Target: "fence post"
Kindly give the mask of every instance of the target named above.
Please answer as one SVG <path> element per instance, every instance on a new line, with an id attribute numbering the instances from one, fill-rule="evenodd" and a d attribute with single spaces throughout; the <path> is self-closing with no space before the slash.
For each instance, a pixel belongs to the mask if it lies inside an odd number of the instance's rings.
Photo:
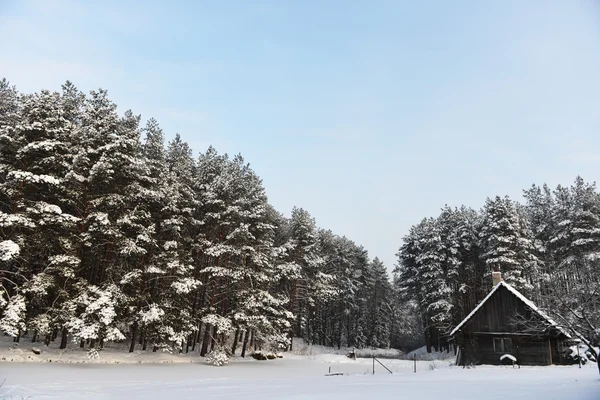
<path id="1" fill-rule="evenodd" d="M 413 354 L 414 364 L 414 373 L 416 373 L 416 365 L 417 367 L 416 361 L 417 359 L 416 354 Z"/>
<path id="2" fill-rule="evenodd" d="M 375 373 L 375 357 L 373 357 L 373 376 Z"/>

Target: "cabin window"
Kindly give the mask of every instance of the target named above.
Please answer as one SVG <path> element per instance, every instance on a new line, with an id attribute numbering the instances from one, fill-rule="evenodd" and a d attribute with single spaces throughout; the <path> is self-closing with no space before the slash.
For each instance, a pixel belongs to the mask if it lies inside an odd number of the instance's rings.
<path id="1" fill-rule="evenodd" d="M 494 348 L 494 352 L 499 353 L 510 353 L 513 351 L 512 340 L 509 338 L 494 338 L 493 341 Z"/>

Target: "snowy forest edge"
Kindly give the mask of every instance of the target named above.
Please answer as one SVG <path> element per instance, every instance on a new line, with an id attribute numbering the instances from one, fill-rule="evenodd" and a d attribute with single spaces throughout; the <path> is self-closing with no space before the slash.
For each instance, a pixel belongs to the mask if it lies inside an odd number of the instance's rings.
<path id="1" fill-rule="evenodd" d="M 260 179 L 240 155 L 220 154 L 212 147 L 194 159 L 191 148 L 177 135 L 166 144 L 162 130 L 153 118 L 141 127 L 141 117 L 127 111 L 120 116 L 105 90 L 92 91 L 86 96 L 68 81 L 60 93 L 47 91 L 22 95 L 4 79 L 0 84 L 0 330 L 17 340 L 26 333 L 29 340 L 87 348 L 94 357 L 107 341 L 127 341 L 129 350 L 212 353 L 217 365 L 236 353 L 262 348 L 275 352 L 293 347 L 291 337 L 301 337 L 307 343 L 334 347 L 415 348 L 424 342 L 430 351 L 448 348 L 447 334 L 491 289 L 491 267 L 499 267 L 505 279 L 583 340 L 597 344 L 600 324 L 600 198 L 596 186 L 578 177 L 570 187 L 533 186 L 524 191 L 524 204 L 505 197 L 488 198 L 481 210 L 445 207 L 436 218 L 425 218 L 403 237 L 392 279 L 378 258 L 371 260 L 364 248 L 345 237 L 318 227 L 308 211 L 294 207 L 288 219 L 270 205 Z"/>

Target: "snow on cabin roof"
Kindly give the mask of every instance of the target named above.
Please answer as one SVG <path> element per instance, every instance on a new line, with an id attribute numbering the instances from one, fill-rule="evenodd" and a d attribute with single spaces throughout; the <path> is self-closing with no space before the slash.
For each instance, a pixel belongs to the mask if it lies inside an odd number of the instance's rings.
<path id="1" fill-rule="evenodd" d="M 556 328 L 568 338 L 572 336 L 564 329 L 560 326 L 545 313 L 538 308 L 534 303 L 509 284 L 504 281 L 500 281 L 488 294 L 471 312 L 466 318 L 465 318 L 454 328 L 450 334 L 452 336 L 475 315 L 475 314 L 497 290 L 499 287 L 503 286 L 523 302 L 532 310 L 538 314 L 552 326 Z"/>

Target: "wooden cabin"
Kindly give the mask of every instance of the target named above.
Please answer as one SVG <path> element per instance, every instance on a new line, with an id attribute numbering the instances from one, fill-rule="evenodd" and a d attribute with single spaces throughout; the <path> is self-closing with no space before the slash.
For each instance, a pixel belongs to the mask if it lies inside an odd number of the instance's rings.
<path id="1" fill-rule="evenodd" d="M 518 365 L 547 365 L 564 363 L 563 354 L 567 347 L 567 341 L 572 338 L 567 331 L 561 327 L 512 286 L 502 280 L 500 272 L 496 269 L 492 274 L 493 286 L 492 290 L 464 320 L 453 329 L 450 335 L 457 347 L 457 365 L 486 364 L 498 365 L 503 364 L 500 357 L 508 353 L 516 358 Z"/>

